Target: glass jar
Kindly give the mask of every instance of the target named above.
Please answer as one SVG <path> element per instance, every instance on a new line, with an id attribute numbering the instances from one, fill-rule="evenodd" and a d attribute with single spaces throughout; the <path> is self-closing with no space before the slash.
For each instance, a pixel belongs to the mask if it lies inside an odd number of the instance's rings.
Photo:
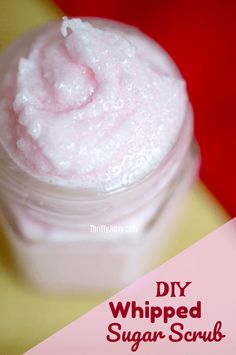
<path id="1" fill-rule="evenodd" d="M 148 174 L 141 180 L 111 192 L 97 192 L 73 188 L 58 186 L 41 181 L 28 174 L 15 164 L 4 149 L 0 146 L 0 170 L 1 210 L 2 222 L 20 268 L 27 279 L 41 289 L 64 292 L 115 289 L 119 289 L 128 284 L 149 270 L 153 253 L 161 255 L 163 250 L 162 243 L 176 211 L 180 207 L 182 199 L 192 182 L 198 167 L 198 156 L 192 142 L 193 138 L 192 130 L 193 116 L 190 103 L 188 104 L 184 123 L 177 139 L 171 150 L 159 166 Z M 0 74 L 4 73 L 4 65 L 7 65 L 7 59 L 16 53 L 18 49 L 41 29 L 37 29 L 22 37 L 5 51 L 0 60 L 2 64 Z"/>

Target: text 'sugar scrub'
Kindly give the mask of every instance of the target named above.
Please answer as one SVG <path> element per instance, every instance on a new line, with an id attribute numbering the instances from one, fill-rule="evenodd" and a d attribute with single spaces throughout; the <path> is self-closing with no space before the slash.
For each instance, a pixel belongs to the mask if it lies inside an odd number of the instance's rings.
<path id="1" fill-rule="evenodd" d="M 162 341 L 166 341 L 174 343 L 185 342 L 189 343 L 200 342 L 208 343 L 220 342 L 224 340 L 226 336 L 222 330 L 222 322 L 219 320 L 215 322 L 211 329 L 201 329 L 201 325 L 202 311 L 202 303 L 199 299 L 194 305 L 188 306 L 184 305 L 184 300 L 187 295 L 188 289 L 192 282 L 185 282 L 175 281 L 171 282 L 161 281 L 156 281 L 156 287 L 155 302 L 147 300 L 139 303 L 133 300 L 124 302 L 120 301 L 116 302 L 110 301 L 109 305 L 114 321 L 109 324 L 107 328 L 108 332 L 105 339 L 110 343 L 118 343 L 116 342 L 130 343 L 131 351 L 136 352 L 142 343 L 154 343 Z M 181 297 L 183 304 L 176 306 L 172 306 L 173 298 Z M 169 297 L 167 305 L 162 306 L 158 305 L 158 299 Z M 135 319 L 135 330 L 127 329 L 125 325 L 125 319 L 129 325 L 132 325 L 131 319 Z M 192 318 L 197 321 L 195 329 L 188 326 L 188 320 Z M 148 330 L 144 330 L 145 324 Z"/>

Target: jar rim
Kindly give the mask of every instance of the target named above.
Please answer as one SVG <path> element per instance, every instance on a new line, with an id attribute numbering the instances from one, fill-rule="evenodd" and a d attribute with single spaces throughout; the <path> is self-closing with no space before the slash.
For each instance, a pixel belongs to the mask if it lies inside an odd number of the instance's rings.
<path id="1" fill-rule="evenodd" d="M 61 185 L 48 181 L 44 181 L 26 171 L 10 157 L 10 155 L 0 143 L 0 162 L 1 166 L 0 173 L 0 188 L 21 198 L 34 195 L 34 199 L 39 198 L 49 199 L 72 202 L 73 201 L 94 201 L 106 199 L 108 196 L 113 197 L 125 194 L 140 188 L 143 185 L 148 185 L 161 180 L 161 178 L 170 167 L 173 160 L 180 164 L 190 145 L 192 137 L 193 116 L 191 104 L 187 100 L 185 116 L 181 127 L 175 141 L 167 153 L 156 167 L 154 166 L 146 173 L 141 177 L 131 183 L 108 190 L 102 191 L 95 189 L 79 187 L 75 185 Z M 59 20 L 55 20 L 48 23 L 47 26 L 50 26 Z M 32 33 L 38 29 L 43 28 L 44 25 L 32 30 Z M 123 26 L 133 28 L 132 26 L 121 23 Z M 172 59 L 170 58 L 177 71 L 178 69 Z M 168 57 L 168 53 L 161 47 Z M 92 17 L 83 17 L 90 20 Z M 108 20 L 115 23 L 118 21 Z M 96 21 L 99 18 L 92 18 Z M 146 36 L 142 31 L 141 35 Z"/>
<path id="2" fill-rule="evenodd" d="M 20 168 L 9 155 L 2 145 L 0 145 L 0 161 L 2 166 L 0 172 L 0 186 L 7 190 L 9 192 L 15 193 L 22 197 L 29 193 L 29 191 L 34 194 L 60 200 L 75 201 L 87 201 L 102 200 L 110 196 L 116 196 L 138 188 L 142 185 L 145 185 L 152 182 L 153 178 L 156 181 L 161 181 L 161 177 L 165 175 L 166 170 L 170 169 L 170 163 L 174 161 L 180 163 L 184 158 L 192 140 L 193 118 L 192 106 L 189 102 L 186 108 L 185 118 L 176 140 L 158 166 L 154 167 L 146 174 L 141 178 L 131 183 L 121 187 L 106 191 L 101 191 L 93 189 L 89 189 L 72 186 L 57 185 L 50 182 L 46 182 L 39 179 Z"/>

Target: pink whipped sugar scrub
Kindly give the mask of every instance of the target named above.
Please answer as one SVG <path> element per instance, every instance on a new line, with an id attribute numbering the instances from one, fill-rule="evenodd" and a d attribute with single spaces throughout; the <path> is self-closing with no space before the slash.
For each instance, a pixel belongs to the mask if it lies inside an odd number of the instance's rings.
<path id="1" fill-rule="evenodd" d="M 172 215 L 182 202 L 182 196 L 187 189 L 195 174 L 198 160 L 192 145 L 192 113 L 184 81 L 174 63 L 160 46 L 135 28 L 109 20 L 95 19 L 69 19 L 65 17 L 60 24 L 56 21 L 25 34 L 5 50 L 0 57 L 0 176 L 2 220 L 19 264 L 28 279 L 42 288 L 55 290 L 70 291 L 85 289 L 119 288 L 130 282 L 147 270 L 153 251 L 160 255 L 164 248 L 161 242 L 168 226 L 173 219 Z"/>

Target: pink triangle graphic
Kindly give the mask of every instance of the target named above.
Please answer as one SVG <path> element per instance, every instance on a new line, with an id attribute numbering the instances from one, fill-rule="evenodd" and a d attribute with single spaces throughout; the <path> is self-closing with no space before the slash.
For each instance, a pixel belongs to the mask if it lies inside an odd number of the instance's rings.
<path id="1" fill-rule="evenodd" d="M 29 351 L 24 355 L 90 355 L 94 354 L 111 355 L 125 354 L 174 355 L 236 355 L 236 218 L 229 222 L 186 250 L 123 290 L 107 301 L 92 310 Z M 152 324 L 146 312 L 147 317 L 139 318 L 140 312 L 136 310 L 136 318 L 131 318 L 130 308 L 126 318 L 118 317 L 114 319 L 109 303 L 116 307 L 118 302 L 122 302 L 123 306 L 133 301 L 144 310 L 154 306 L 156 318 Z M 186 282 L 192 282 L 184 289 L 185 297 L 170 297 L 170 293 L 164 297 L 157 297 L 157 282 L 166 282 L 170 287 L 172 282 L 181 282 L 180 286 L 184 286 Z M 198 301 L 200 304 L 201 318 L 192 318 L 188 313 L 186 318 L 182 318 L 192 307 L 196 307 Z M 147 341 L 155 331 L 164 334 L 164 338 L 157 336 L 156 341 Z M 200 331 L 206 341 L 198 337 L 193 341 L 186 341 L 193 338 L 196 331 Z M 131 341 L 122 341 L 122 334 L 126 331 L 124 340 L 129 336 Z M 186 307 L 176 315 L 172 314 L 180 307 Z M 180 290 L 174 283 L 176 295 L 179 296 Z M 164 313 L 168 321 L 164 324 Z M 108 335 L 111 340 L 117 340 L 112 342 L 107 340 Z M 160 290 L 164 290 L 163 283 Z M 110 325 L 112 332 L 108 329 Z M 172 334 L 172 341 L 169 339 Z M 225 337 L 220 338 L 220 334 Z M 213 330 L 215 326 L 215 335 Z"/>

